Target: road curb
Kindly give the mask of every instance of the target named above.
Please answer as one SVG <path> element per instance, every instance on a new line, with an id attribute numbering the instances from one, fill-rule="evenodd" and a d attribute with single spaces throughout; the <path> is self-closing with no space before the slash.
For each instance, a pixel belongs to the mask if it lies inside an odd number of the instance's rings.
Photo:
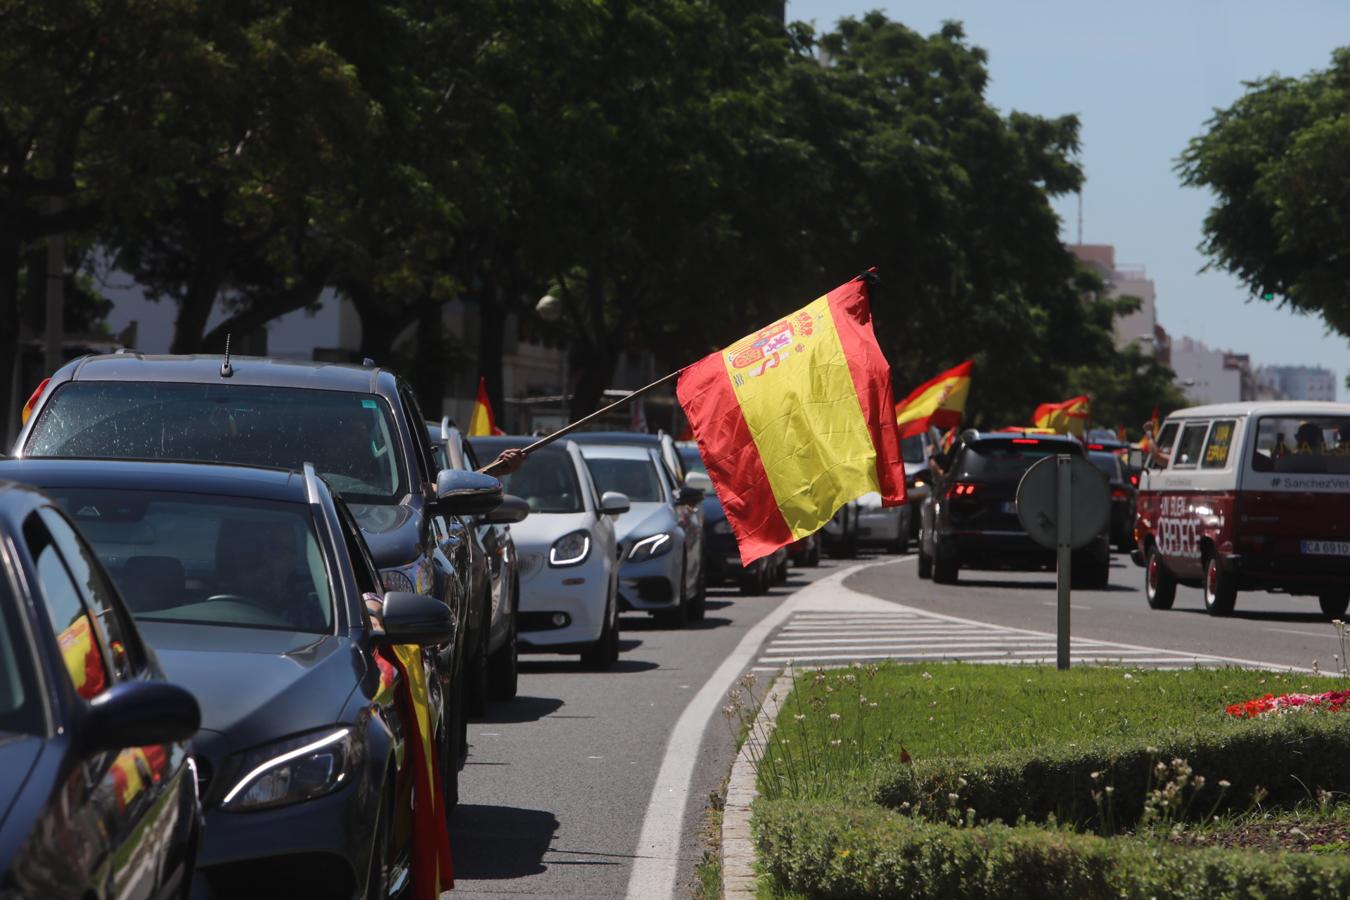
<path id="1" fill-rule="evenodd" d="M 751 807 L 757 795 L 756 761 L 761 759 L 776 724 L 778 713 L 793 685 L 794 673 L 790 669 L 780 674 L 768 690 L 731 770 L 723 811 L 721 838 L 722 890 L 724 900 L 754 900 L 758 890 L 758 875 L 755 851 L 751 829 Z"/>

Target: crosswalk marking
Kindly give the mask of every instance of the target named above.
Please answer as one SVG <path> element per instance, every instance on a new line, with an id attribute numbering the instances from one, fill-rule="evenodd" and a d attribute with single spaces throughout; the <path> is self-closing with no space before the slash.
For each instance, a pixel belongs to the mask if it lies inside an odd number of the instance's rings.
<path id="1" fill-rule="evenodd" d="M 910 609 L 894 611 L 803 611 L 793 614 L 761 649 L 752 670 L 759 672 L 776 671 L 787 665 L 834 666 L 857 662 L 926 662 L 954 660 L 982 663 L 1056 664 L 1056 635 L 948 617 Z M 1170 669 L 1203 666 L 1241 665 L 1250 663 L 1205 654 L 1176 651 L 1076 637 L 1071 642 L 1071 661 L 1076 664 L 1108 664 Z"/>

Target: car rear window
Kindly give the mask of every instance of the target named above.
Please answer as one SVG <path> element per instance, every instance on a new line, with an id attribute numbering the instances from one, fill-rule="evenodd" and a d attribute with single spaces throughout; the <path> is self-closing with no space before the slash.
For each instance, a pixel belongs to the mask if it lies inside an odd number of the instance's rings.
<path id="1" fill-rule="evenodd" d="M 1122 477 L 1118 458 L 1114 454 L 1103 452 L 1093 452 L 1088 454 L 1090 462 L 1104 474 L 1110 481 L 1121 481 Z"/>
<path id="2" fill-rule="evenodd" d="M 397 433 L 390 410 L 382 398 L 370 394 L 252 385 L 92 381 L 65 383 L 45 405 L 24 447 L 25 456 L 39 457 L 121 458 L 226 463 L 298 470 L 308 461 L 350 502 L 397 503 L 407 492 L 402 460 L 393 436 Z"/>
<path id="3" fill-rule="evenodd" d="M 900 443 L 902 460 L 907 463 L 922 463 L 926 462 L 924 439 L 921 435 L 912 435 L 902 439 Z"/>
<path id="4" fill-rule="evenodd" d="M 1252 467 L 1255 471 L 1274 472 L 1350 474 L 1350 416 L 1279 417 L 1267 416 L 1259 418 L 1256 438 L 1253 444 Z"/>
<path id="5" fill-rule="evenodd" d="M 1029 467 L 1043 458 L 1061 453 L 1080 455 L 1081 451 L 1077 446 L 1061 441 L 1052 442 L 1028 439 L 1008 441 L 995 441 L 976 443 L 966 446 L 956 467 L 956 478 L 978 480 L 986 482 L 1017 482 Z"/>
<path id="6" fill-rule="evenodd" d="M 75 522 L 115 582 L 129 610 L 137 620 L 325 633 L 333 630 L 334 606 L 328 571 L 307 507 L 303 504 L 152 491 L 51 487 L 48 491 Z"/>
<path id="7" fill-rule="evenodd" d="M 599 492 L 614 491 L 623 493 L 633 502 L 660 502 L 664 500 L 658 474 L 654 463 L 648 459 L 595 458 L 587 456 L 586 463 Z"/>

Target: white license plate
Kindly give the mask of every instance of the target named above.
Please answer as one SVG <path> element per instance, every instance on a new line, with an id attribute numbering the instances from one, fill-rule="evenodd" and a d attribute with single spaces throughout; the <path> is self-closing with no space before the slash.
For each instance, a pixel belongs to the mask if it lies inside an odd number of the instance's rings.
<path id="1" fill-rule="evenodd" d="M 1350 541 L 1303 540 L 1300 545 L 1302 554 L 1321 555 L 1350 556 Z"/>
<path id="2" fill-rule="evenodd" d="M 1011 514 L 1016 514 L 1017 510 L 1017 506 L 1015 501 L 1004 501 L 1001 505 L 1000 509 L 1002 513 Z"/>

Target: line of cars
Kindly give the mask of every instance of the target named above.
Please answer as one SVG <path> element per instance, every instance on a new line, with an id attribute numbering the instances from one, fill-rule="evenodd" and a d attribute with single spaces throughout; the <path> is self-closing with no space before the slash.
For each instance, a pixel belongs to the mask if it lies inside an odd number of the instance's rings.
<path id="1" fill-rule="evenodd" d="M 439 464 L 414 397 L 401 378 L 376 367 L 120 354 L 76 360 L 45 382 L 1 478 L 35 487 L 2 492 L 10 516 L 3 555 L 7 586 L 0 744 L 10 788 L 0 795 L 0 895 L 59 897 L 150 896 L 396 896 L 409 885 L 417 836 L 413 798 L 421 730 L 443 794 L 434 806 L 453 807 L 466 749 L 466 713 L 474 701 L 476 665 L 506 676 L 492 612 L 512 583 L 474 575 L 474 551 L 488 552 L 489 531 L 524 514 L 524 504 L 506 502 L 497 478 Z M 419 697 L 415 730 L 399 692 Z"/>

